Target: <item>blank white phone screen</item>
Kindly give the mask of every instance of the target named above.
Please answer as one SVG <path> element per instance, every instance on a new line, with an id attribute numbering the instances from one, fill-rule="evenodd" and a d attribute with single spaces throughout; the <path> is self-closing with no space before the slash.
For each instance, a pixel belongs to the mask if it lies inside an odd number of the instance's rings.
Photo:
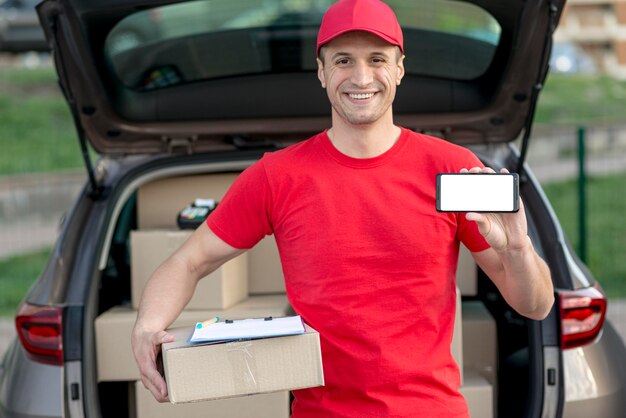
<path id="1" fill-rule="evenodd" d="M 483 212 L 511 212 L 517 210 L 516 193 L 516 176 L 506 174 L 441 174 L 439 181 L 439 210 L 443 211 L 464 212 L 472 211 Z"/>

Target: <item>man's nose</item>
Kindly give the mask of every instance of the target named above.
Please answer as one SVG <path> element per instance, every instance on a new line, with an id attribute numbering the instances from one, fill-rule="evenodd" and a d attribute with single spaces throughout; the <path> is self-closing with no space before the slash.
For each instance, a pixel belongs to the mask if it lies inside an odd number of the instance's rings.
<path id="1" fill-rule="evenodd" d="M 368 63 L 364 62 L 357 62 L 353 68 L 352 81 L 356 86 L 363 87 L 367 87 L 372 83 L 373 79 L 373 72 Z"/>

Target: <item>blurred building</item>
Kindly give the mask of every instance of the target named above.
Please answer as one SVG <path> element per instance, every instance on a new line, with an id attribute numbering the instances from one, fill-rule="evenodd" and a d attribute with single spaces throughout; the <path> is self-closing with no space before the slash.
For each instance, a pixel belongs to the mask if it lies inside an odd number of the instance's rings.
<path id="1" fill-rule="evenodd" d="M 598 71 L 620 79 L 626 79 L 626 0 L 568 0 L 555 35 L 555 42 L 573 44 L 592 60 Z"/>

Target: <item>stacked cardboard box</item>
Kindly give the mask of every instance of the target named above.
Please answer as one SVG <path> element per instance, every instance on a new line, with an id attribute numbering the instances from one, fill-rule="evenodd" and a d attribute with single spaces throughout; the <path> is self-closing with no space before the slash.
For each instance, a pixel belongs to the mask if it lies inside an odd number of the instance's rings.
<path id="1" fill-rule="evenodd" d="M 465 379 L 464 384 L 461 388 L 461 392 L 466 399 L 471 417 L 492 418 L 495 410 L 493 399 L 494 397 L 492 385 L 476 370 L 469 368 L 465 372 Z"/>
<path id="2" fill-rule="evenodd" d="M 473 369 L 477 371 L 491 383 L 495 385 L 497 374 L 497 343 L 496 326 L 495 321 L 483 303 L 479 301 L 465 301 L 462 306 L 463 312 L 463 321 L 462 325 L 464 361 L 465 367 Z"/>
<path id="3" fill-rule="evenodd" d="M 492 417 L 497 408 L 497 333 L 495 320 L 481 301 L 467 301 L 462 304 L 463 314 L 462 330 L 463 338 L 464 375 L 472 376 L 465 380 L 462 389 L 470 408 L 471 416 Z M 472 409 L 476 409 L 476 415 Z"/>
<path id="4" fill-rule="evenodd" d="M 187 230 L 139 230 L 131 232 L 131 300 L 133 308 L 138 308 L 143 288 L 156 268 L 172 254 L 188 239 L 192 232 Z M 202 309 L 226 309 L 248 297 L 248 271 L 247 255 L 245 253 L 229 261 L 200 281 L 193 296 L 185 308 L 195 310 Z"/>
<path id="5" fill-rule="evenodd" d="M 127 381 L 136 380 L 140 378 L 136 363 L 133 356 L 130 339 L 137 313 L 133 308 L 120 306 L 111 309 L 98 316 L 95 322 L 98 381 Z M 190 326 L 214 316 L 219 316 L 226 319 L 241 319 L 271 316 L 279 317 L 289 315 L 292 311 L 285 295 L 265 295 L 252 297 L 226 310 L 184 310 L 172 325 L 173 327 Z"/>
<path id="6" fill-rule="evenodd" d="M 98 382 L 129 382 L 130 416 L 137 418 L 179 415 L 192 418 L 197 416 L 234 417 L 260 416 L 289 417 L 289 390 L 246 397 L 177 405 L 157 403 L 139 380 L 139 373 L 133 357 L 130 340 L 143 288 L 156 268 L 188 239 L 193 231 L 177 229 L 176 220 L 178 212 L 198 197 L 221 199 L 236 177 L 235 173 L 173 177 L 155 180 L 140 187 L 137 192 L 137 208 L 138 230 L 131 232 L 131 305 L 114 307 L 98 316 L 95 322 Z M 229 319 L 241 319 L 271 316 L 278 317 L 292 315 L 293 311 L 286 297 L 283 277 L 274 237 L 268 237 L 253 250 L 228 262 L 199 282 L 193 297 L 172 327 L 190 326 L 213 316 Z M 281 376 L 279 372 L 274 380 L 280 382 Z"/>
<path id="7" fill-rule="evenodd" d="M 497 350 L 496 327 L 495 322 L 482 302 L 475 300 L 471 300 L 462 302 L 457 298 L 457 313 L 463 311 L 456 319 L 452 351 L 460 354 L 454 355 L 460 368 L 462 381 L 461 392 L 466 399 L 472 417 L 481 417 L 488 418 L 492 417 L 496 409 L 497 365 Z M 458 287 L 457 291 L 463 296 L 473 297 L 477 295 L 478 268 L 470 253 L 465 247 L 461 245 L 456 278 Z"/>
<path id="8" fill-rule="evenodd" d="M 462 319 L 461 296 L 460 288 L 456 287 L 456 302 L 455 319 L 453 337 L 451 344 L 451 353 L 459 368 L 461 381 L 461 384 L 463 384 L 463 338 Z"/>
<path id="9" fill-rule="evenodd" d="M 456 277 L 456 281 L 457 285 L 460 290 L 461 295 L 466 296 L 477 296 L 477 266 L 469 250 L 464 245 L 460 245 Z"/>
<path id="10" fill-rule="evenodd" d="M 138 228 L 142 230 L 151 229 L 173 229 L 177 227 L 177 213 L 198 198 L 211 198 L 220 201 L 237 176 L 236 174 L 225 174 L 193 175 L 170 177 L 154 180 L 141 186 L 137 191 L 137 214 Z"/>
<path id="11" fill-rule="evenodd" d="M 236 417 L 255 416 L 245 413 L 252 411 L 264 411 L 273 417 L 288 417 L 290 408 L 289 391 L 285 390 L 266 395 L 178 405 L 159 403 L 143 388 L 130 343 L 130 337 L 137 313 L 133 308 L 120 306 L 112 308 L 96 318 L 95 325 L 98 381 L 126 381 L 130 382 L 131 416 L 138 418 L 150 418 L 168 417 L 175 413 L 188 418 L 209 416 L 224 417 Z M 260 318 L 268 315 L 278 317 L 293 314 L 285 295 L 263 295 L 251 297 L 228 309 L 199 311 L 186 310 L 182 312 L 173 325 L 189 330 L 191 325 L 213 316 L 230 319 Z M 188 379 L 187 384 L 177 389 L 172 389 L 173 393 L 193 389 L 194 383 Z M 184 345 L 186 341 L 176 333 L 176 342 Z M 281 374 L 277 373 L 274 381 L 281 382 Z M 207 362 L 201 356 L 198 361 Z M 220 384 L 221 380 L 217 378 L 216 383 Z"/>
<path id="12" fill-rule="evenodd" d="M 138 226 L 141 231 L 154 230 L 173 230 L 177 229 L 176 216 L 180 210 L 197 198 L 213 198 L 219 202 L 237 176 L 236 174 L 211 174 L 207 175 L 181 176 L 155 180 L 140 187 L 137 193 L 137 208 Z M 251 295 L 260 294 L 285 293 L 284 280 L 277 247 L 273 236 L 268 236 L 247 253 L 248 288 Z"/>
<path id="13" fill-rule="evenodd" d="M 145 388 L 141 382 L 133 382 L 131 388 L 130 417 L 137 418 L 169 418 L 173 417 L 188 418 L 244 418 L 257 417 L 288 418 L 290 414 L 290 397 L 288 391 L 239 397 L 235 399 L 224 399 L 207 402 L 198 402 L 179 404 L 157 402 L 149 391 Z"/>

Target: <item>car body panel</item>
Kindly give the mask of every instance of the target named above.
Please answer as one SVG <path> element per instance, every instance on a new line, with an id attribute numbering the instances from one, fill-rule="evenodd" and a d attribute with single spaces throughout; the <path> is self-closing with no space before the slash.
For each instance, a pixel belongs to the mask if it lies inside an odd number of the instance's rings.
<path id="1" fill-rule="evenodd" d="M 568 418 L 599 417 L 617 417 L 617 411 L 626 411 L 626 364 L 622 361 L 610 361 L 614 359 L 626 359 L 626 350 L 621 339 L 610 322 L 607 321 L 599 338 L 593 343 L 579 348 L 564 350 L 563 357 L 565 388 L 565 400 L 563 417 Z"/>
<path id="2" fill-rule="evenodd" d="M 3 362 L 4 369 L 0 377 L 0 417 L 21 417 L 63 417 L 64 406 L 63 384 L 64 376 L 62 367 L 42 364 L 32 361 L 27 357 L 23 348 L 16 339 L 11 345 L 5 355 Z"/>

